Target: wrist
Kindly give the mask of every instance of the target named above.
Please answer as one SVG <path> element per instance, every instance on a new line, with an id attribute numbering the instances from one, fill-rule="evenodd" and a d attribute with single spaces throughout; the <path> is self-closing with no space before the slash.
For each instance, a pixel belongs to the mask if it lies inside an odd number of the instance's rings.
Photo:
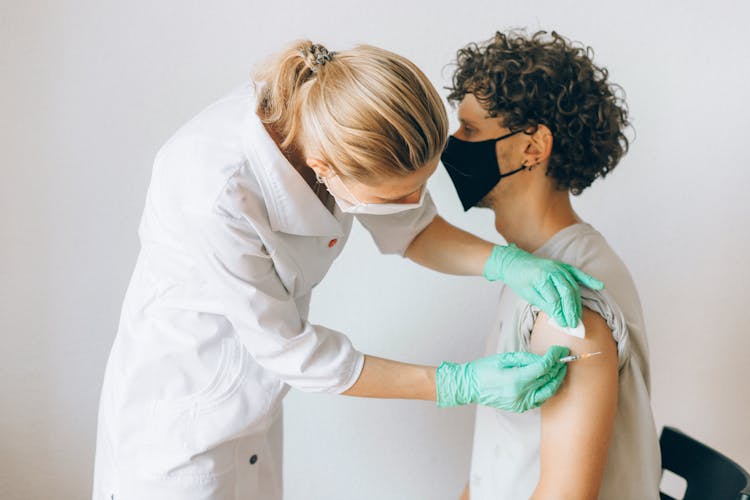
<path id="1" fill-rule="evenodd" d="M 433 366 L 429 367 L 425 367 L 425 377 L 427 381 L 426 385 L 427 389 L 427 394 L 425 399 L 437 402 L 437 384 L 436 375 L 437 369 Z"/>
<path id="2" fill-rule="evenodd" d="M 470 363 L 460 364 L 449 362 L 442 362 L 435 372 L 436 400 L 438 407 L 447 407 L 463 405 L 474 402 L 473 392 L 472 388 L 473 370 Z"/>
<path id="3" fill-rule="evenodd" d="M 477 249 L 475 256 L 472 260 L 473 271 L 472 275 L 484 276 L 487 268 L 487 264 L 491 259 L 496 247 L 495 244 L 482 240 L 483 246 Z"/>
<path id="4" fill-rule="evenodd" d="M 500 280 L 505 281 L 505 274 L 504 272 L 507 265 L 507 259 L 509 254 L 516 245 L 510 244 L 508 245 L 497 245 L 493 246 L 492 250 L 487 259 L 482 273 L 483 277 L 489 281 L 495 281 Z"/>

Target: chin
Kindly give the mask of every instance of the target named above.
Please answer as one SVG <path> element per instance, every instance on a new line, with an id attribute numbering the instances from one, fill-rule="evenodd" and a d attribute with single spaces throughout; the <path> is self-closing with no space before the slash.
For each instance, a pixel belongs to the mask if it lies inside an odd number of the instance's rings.
<path id="1" fill-rule="evenodd" d="M 508 240 L 507 239 L 503 233 L 502 227 L 501 226 L 501 222 L 499 221 L 497 215 L 495 218 L 495 229 L 499 235 L 500 234 L 504 239 Z"/>
<path id="2" fill-rule="evenodd" d="M 494 199 L 489 195 L 487 195 L 478 202 L 475 206 L 478 208 L 492 208 L 494 203 Z"/>

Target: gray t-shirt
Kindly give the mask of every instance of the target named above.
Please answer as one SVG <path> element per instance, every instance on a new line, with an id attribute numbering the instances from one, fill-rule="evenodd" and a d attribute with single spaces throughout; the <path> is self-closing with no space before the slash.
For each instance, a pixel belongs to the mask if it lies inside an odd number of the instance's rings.
<path id="1" fill-rule="evenodd" d="M 535 255 L 567 262 L 603 281 L 606 287 L 604 291 L 582 290 L 582 301 L 584 306 L 600 314 L 606 321 L 617 344 L 619 363 L 618 401 L 608 459 L 599 496 L 600 500 L 639 500 L 658 499 L 661 470 L 659 445 L 651 408 L 647 339 L 638 294 L 628 270 L 600 233 L 588 224 L 580 223 L 561 230 L 536 251 Z M 537 409 L 520 414 L 483 407 L 477 407 L 470 479 L 471 500 L 516 500 L 529 498 L 538 484 L 541 428 L 541 411 Z M 531 332 L 538 310 L 517 296 L 508 286 L 501 290 L 498 319 L 488 339 L 486 354 L 509 351 L 529 350 Z"/>

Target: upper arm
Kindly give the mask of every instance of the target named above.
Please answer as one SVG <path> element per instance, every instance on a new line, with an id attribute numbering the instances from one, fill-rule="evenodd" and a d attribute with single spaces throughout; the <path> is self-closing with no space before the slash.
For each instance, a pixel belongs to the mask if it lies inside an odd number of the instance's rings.
<path id="1" fill-rule="evenodd" d="M 602 317 L 584 307 L 582 318 L 586 331 L 585 339 L 580 339 L 566 334 L 549 325 L 547 316 L 542 312 L 538 316 L 531 335 L 531 348 L 534 353 L 544 353 L 550 345 L 563 345 L 569 347 L 572 354 L 601 351 L 601 355 L 592 358 L 571 362 L 565 379 L 558 392 L 541 407 L 541 420 L 540 478 L 533 499 L 597 499 L 604 471 L 617 403 L 618 383 L 618 351 L 611 331 Z"/>

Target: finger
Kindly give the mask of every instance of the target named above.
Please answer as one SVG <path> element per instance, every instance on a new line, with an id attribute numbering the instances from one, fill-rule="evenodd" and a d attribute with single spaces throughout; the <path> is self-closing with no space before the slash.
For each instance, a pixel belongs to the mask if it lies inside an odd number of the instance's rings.
<path id="1" fill-rule="evenodd" d="M 564 327 L 568 325 L 561 307 L 561 300 L 557 289 L 551 279 L 549 279 L 540 286 L 534 288 L 541 301 L 536 303 L 530 301 L 533 305 L 538 307 L 555 320 L 559 325 Z"/>
<path id="2" fill-rule="evenodd" d="M 547 383 L 534 392 L 532 402 L 535 406 L 539 406 L 555 394 L 562 384 L 563 381 L 567 372 L 567 365 L 561 364 L 562 365 L 555 375 L 549 379 Z"/>
<path id="3" fill-rule="evenodd" d="M 572 284 L 558 274 L 554 274 L 550 278 L 560 298 L 560 308 L 565 319 L 566 326 L 571 327 L 576 327 L 580 316 L 581 301 L 580 294 L 580 290 L 577 284 Z"/>
<path id="4" fill-rule="evenodd" d="M 565 365 L 565 363 L 559 363 L 559 360 L 563 357 L 570 355 L 570 350 L 567 346 L 554 345 L 549 347 L 547 351 L 543 357 L 545 362 L 549 363 L 550 366 L 559 365 Z"/>
<path id="5" fill-rule="evenodd" d="M 536 379 L 534 382 L 537 386 L 547 381 L 543 377 L 554 376 L 564 363 L 559 363 L 560 358 L 569 354 L 569 348 L 561 346 L 550 346 L 544 356 L 537 356 L 538 359 L 524 368 L 525 373 L 528 377 Z"/>
<path id="6" fill-rule="evenodd" d="M 532 393 L 531 397 L 531 401 L 529 406 L 532 408 L 536 408 L 540 406 L 548 399 L 555 394 L 559 386 L 555 381 L 551 381 L 551 382 L 541 387 Z"/>
<path id="7" fill-rule="evenodd" d="M 537 379 L 545 375 L 545 374 L 550 368 L 541 356 L 538 356 L 534 359 L 530 359 L 529 362 L 523 365 L 511 365 L 500 368 L 507 370 L 513 370 L 514 373 L 513 378 L 519 386 L 526 387 L 531 387 L 537 385 Z"/>
<path id="8" fill-rule="evenodd" d="M 544 282 L 538 285 L 533 288 L 542 299 L 545 304 L 553 305 L 558 303 L 558 293 L 556 288 L 554 284 L 551 280 L 551 278 L 547 278 Z"/>
<path id="9" fill-rule="evenodd" d="M 523 396 L 521 406 L 524 411 L 538 407 L 549 397 L 544 392 L 544 388 L 555 378 L 552 373 L 548 372 L 536 379 L 532 384 L 528 386 Z M 555 371 L 555 376 L 558 374 Z"/>
<path id="10" fill-rule="evenodd" d="M 541 358 L 540 364 L 544 370 L 543 374 L 555 374 L 558 369 L 565 364 L 558 361 L 563 357 L 567 356 L 570 352 L 569 348 L 557 345 L 554 345 L 549 347 L 546 353 Z"/>
<path id="11" fill-rule="evenodd" d="M 509 368 L 522 367 L 542 361 L 542 357 L 534 353 L 521 351 L 519 352 L 507 352 L 498 354 L 498 365 L 502 368 Z"/>
<path id="12" fill-rule="evenodd" d="M 581 295 L 581 291 L 579 286 L 574 277 L 569 271 L 570 266 L 566 266 L 564 272 L 560 273 L 562 277 L 571 289 L 575 290 L 575 296 L 574 296 L 576 307 L 575 313 L 576 315 L 576 320 L 573 324 L 569 325 L 574 328 L 578 323 L 581 317 L 582 313 Z"/>
<path id="13" fill-rule="evenodd" d="M 604 288 L 604 283 L 599 280 L 580 270 L 571 265 L 565 264 L 565 266 L 575 279 L 582 284 L 587 287 L 596 290 L 600 290 Z"/>
<path id="14" fill-rule="evenodd" d="M 544 373 L 526 385 L 526 387 L 521 404 L 522 411 L 538 407 L 549 397 L 556 391 L 557 379 L 559 379 L 561 370 L 566 370 L 567 366 L 557 363 Z"/>

